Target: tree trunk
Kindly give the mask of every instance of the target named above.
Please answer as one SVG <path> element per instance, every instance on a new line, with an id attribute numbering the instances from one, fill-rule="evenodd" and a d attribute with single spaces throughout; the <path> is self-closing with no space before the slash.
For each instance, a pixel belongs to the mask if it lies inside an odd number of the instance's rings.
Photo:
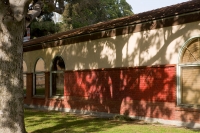
<path id="1" fill-rule="evenodd" d="M 33 5 L 33 9 L 28 11 L 28 6 L 32 0 L 0 0 L 0 133 L 25 133 L 24 116 L 23 99 L 24 101 L 23 90 L 23 73 L 22 69 L 23 57 L 23 37 L 25 29 L 25 26 L 41 13 L 41 9 L 44 4 L 42 0 L 37 0 L 35 4 Z M 60 0 L 59 7 L 62 8 L 64 3 Z M 26 15 L 26 21 L 24 20 Z"/>
<path id="2" fill-rule="evenodd" d="M 14 15 L 19 15 L 17 12 L 13 13 L 12 6 L 5 2 L 3 3 L 0 2 L 0 7 L 1 5 L 0 12 L 0 133 L 25 133 L 24 119 L 23 98 L 24 100 L 23 91 L 22 67 L 23 57 L 23 34 L 25 26 L 25 20 L 20 18 L 21 17 L 20 15 L 18 21 Z"/>

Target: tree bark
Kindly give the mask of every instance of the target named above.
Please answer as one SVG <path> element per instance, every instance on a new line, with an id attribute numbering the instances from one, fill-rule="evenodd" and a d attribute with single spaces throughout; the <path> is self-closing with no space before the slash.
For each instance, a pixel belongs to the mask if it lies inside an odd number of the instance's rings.
<path id="1" fill-rule="evenodd" d="M 23 91 L 22 65 L 23 59 L 23 34 L 25 26 L 25 19 L 26 10 L 28 7 L 27 0 L 16 1 L 12 0 L 8 1 L 8 0 L 0 1 L 0 58 L 0 133 L 25 133 L 24 117 L 23 98 L 24 100 Z"/>

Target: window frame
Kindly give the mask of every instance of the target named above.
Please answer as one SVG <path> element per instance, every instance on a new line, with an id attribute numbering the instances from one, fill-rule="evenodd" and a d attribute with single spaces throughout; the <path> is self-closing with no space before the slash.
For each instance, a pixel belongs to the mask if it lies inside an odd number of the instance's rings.
<path id="1" fill-rule="evenodd" d="M 33 74 L 33 92 L 32 92 L 34 97 L 45 97 L 45 86 L 44 89 L 44 95 L 37 95 L 36 92 L 36 75 L 39 74 L 44 74 L 44 87 L 45 85 L 45 70 L 43 71 L 36 71 L 36 67 L 39 60 L 42 59 L 44 63 L 44 70 L 45 68 L 45 62 L 43 58 L 38 58 L 36 61 Z"/>
<path id="2" fill-rule="evenodd" d="M 23 91 L 24 97 L 26 97 L 27 89 L 27 72 L 28 74 L 27 70 L 28 72 L 27 68 L 28 70 L 26 62 L 23 60 L 23 76 L 22 74 L 23 78 Z M 26 79 L 26 83 L 25 94 L 24 92 L 24 74 Z M 25 64 L 26 68 L 26 72 L 24 69 L 24 62 Z"/>
<path id="3" fill-rule="evenodd" d="M 177 105 L 180 106 L 192 107 L 196 106 L 195 107 L 200 105 L 200 104 L 186 104 L 182 103 L 183 98 L 182 97 L 182 92 L 183 94 L 182 88 L 183 90 L 182 85 L 182 68 L 189 67 L 200 67 L 200 62 L 188 63 L 180 63 L 186 48 L 191 44 L 191 42 L 197 39 L 200 39 L 200 36 L 196 36 L 194 37 L 193 37 L 187 40 L 183 45 L 179 53 L 177 68 L 177 95 L 176 93 L 177 97 Z"/>
<path id="4" fill-rule="evenodd" d="M 53 97 L 63 97 L 64 95 L 64 87 L 63 90 L 63 95 L 55 95 L 51 94 L 53 93 L 53 81 L 52 83 L 53 78 L 53 74 L 61 73 L 65 74 L 65 71 L 64 70 L 61 70 L 57 71 L 51 71 L 50 73 L 51 77 L 50 75 L 50 82 L 51 80 L 50 85 L 50 96 Z M 64 84 L 64 79 L 63 82 Z"/>
<path id="5" fill-rule="evenodd" d="M 64 58 L 62 56 L 58 55 L 59 56 L 56 56 L 53 58 L 50 72 L 50 97 L 57 97 L 55 98 L 59 97 L 63 98 L 64 96 L 64 85 L 65 87 L 64 81 L 65 79 L 63 81 L 63 85 L 64 83 L 63 88 L 63 95 L 53 95 L 53 81 L 52 83 L 53 78 L 53 74 L 59 73 L 63 73 L 64 77 L 65 77 L 65 71 L 66 67 L 63 69 L 65 70 L 52 70 L 52 68 L 54 64 L 53 64 L 55 59 L 58 57 L 62 58 L 63 62 L 64 62 L 64 66 L 67 66 L 65 64 Z"/>

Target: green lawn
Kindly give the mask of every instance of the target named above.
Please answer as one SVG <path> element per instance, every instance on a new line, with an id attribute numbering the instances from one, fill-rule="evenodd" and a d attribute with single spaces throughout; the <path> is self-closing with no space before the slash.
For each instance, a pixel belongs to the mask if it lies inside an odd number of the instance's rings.
<path id="1" fill-rule="evenodd" d="M 25 111 L 25 119 L 26 129 L 28 133 L 82 133 L 92 133 L 90 132 L 97 133 L 187 133 L 200 132 L 200 131 L 195 131 L 190 129 L 173 127 L 159 124 L 149 124 L 142 121 L 128 119 L 128 120 L 111 119 L 105 118 L 98 118 L 81 115 L 75 115 L 67 113 L 62 112 L 44 111 L 39 111 L 27 109 Z"/>

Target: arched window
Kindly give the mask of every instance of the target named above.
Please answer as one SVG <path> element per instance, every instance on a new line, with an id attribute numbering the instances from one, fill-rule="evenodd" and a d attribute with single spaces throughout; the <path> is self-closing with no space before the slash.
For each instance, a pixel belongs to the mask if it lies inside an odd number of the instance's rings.
<path id="1" fill-rule="evenodd" d="M 27 74 L 26 76 L 27 70 L 27 66 L 24 60 L 23 63 L 23 87 L 24 95 L 26 95 L 27 85 Z"/>
<path id="2" fill-rule="evenodd" d="M 43 59 L 41 57 L 39 60 L 38 58 L 36 65 L 35 64 L 34 79 L 34 85 L 33 94 L 35 95 L 44 96 L 45 94 L 45 72 L 44 74 L 45 70 L 45 64 Z"/>
<path id="3" fill-rule="evenodd" d="M 63 59 L 61 58 L 63 57 L 58 56 L 56 57 L 55 57 L 52 63 L 51 74 L 51 95 L 54 96 L 60 96 L 64 95 L 64 76 L 65 64 Z"/>
<path id="4" fill-rule="evenodd" d="M 178 102 L 179 104 L 196 105 L 200 105 L 200 39 L 199 37 L 195 37 L 197 38 L 190 39 L 185 45 L 181 51 L 180 57 L 179 59 L 178 72 L 179 70 L 178 79 L 179 82 L 178 87 Z"/>

